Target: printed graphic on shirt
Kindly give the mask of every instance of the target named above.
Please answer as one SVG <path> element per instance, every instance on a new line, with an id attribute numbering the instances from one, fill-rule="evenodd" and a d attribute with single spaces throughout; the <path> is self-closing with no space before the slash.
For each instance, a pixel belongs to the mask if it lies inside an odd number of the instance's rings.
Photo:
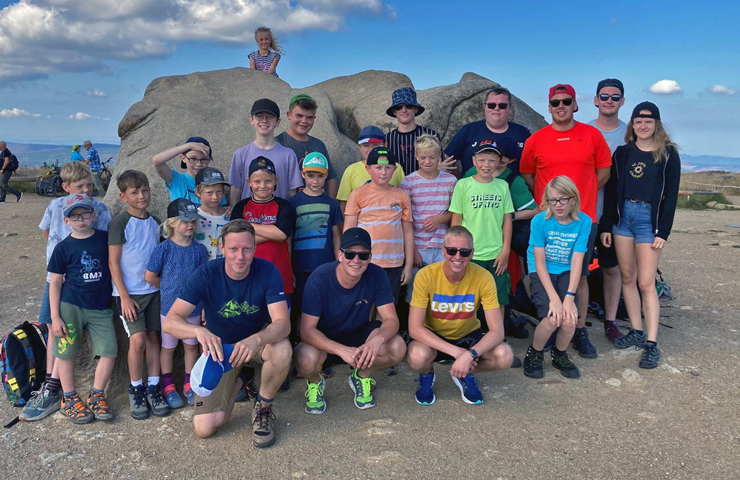
<path id="1" fill-rule="evenodd" d="M 432 317 L 443 320 L 457 320 L 470 318 L 471 314 L 475 312 L 475 294 L 449 295 L 434 293 L 432 297 L 430 308 Z"/>
<path id="2" fill-rule="evenodd" d="M 100 263 L 99 259 L 93 259 L 87 252 L 83 250 L 81 258 L 81 262 L 83 266 L 80 271 L 85 282 L 90 282 L 99 281 L 102 277 L 102 273 L 100 270 L 101 263 Z"/>
<path id="3" fill-rule="evenodd" d="M 240 304 L 236 300 L 232 299 L 222 306 L 218 313 L 225 318 L 232 318 L 244 314 L 249 315 L 257 313 L 259 310 L 259 306 L 250 305 L 248 301 L 246 301 Z"/>
<path id="4" fill-rule="evenodd" d="M 258 216 L 254 216 L 251 211 L 245 211 L 243 216 L 246 221 L 250 223 L 264 225 L 274 225 L 277 221 L 277 215 L 268 215 L 263 213 Z"/>
<path id="5" fill-rule="evenodd" d="M 328 228 L 328 223 L 330 215 L 330 204 L 314 203 L 298 206 L 296 210 L 296 215 L 297 213 L 294 249 L 299 250 L 321 249 L 325 247 Z"/>
<path id="6" fill-rule="evenodd" d="M 566 265 L 570 265 L 570 257 L 573 245 L 578 237 L 578 232 L 570 233 L 551 230 L 547 232 L 548 242 L 545 248 L 546 257 L 550 262 Z"/>
<path id="7" fill-rule="evenodd" d="M 642 177 L 644 175 L 646 166 L 647 166 L 645 163 L 640 161 L 641 162 L 633 162 L 631 166 L 631 168 L 630 175 L 634 178 L 638 179 Z"/>
<path id="8" fill-rule="evenodd" d="M 469 201 L 472 208 L 476 209 L 481 208 L 499 208 L 503 199 L 502 195 L 498 194 L 477 194 L 469 196 Z"/>

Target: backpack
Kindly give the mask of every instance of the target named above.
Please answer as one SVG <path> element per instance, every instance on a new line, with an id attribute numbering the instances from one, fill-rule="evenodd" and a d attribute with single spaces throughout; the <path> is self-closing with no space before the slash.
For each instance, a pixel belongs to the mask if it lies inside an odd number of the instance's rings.
<path id="1" fill-rule="evenodd" d="M 31 393 L 39 389 L 46 376 L 46 354 L 48 335 L 48 326 L 44 324 L 25 322 L 19 325 L 3 338 L 0 344 L 0 370 L 3 386 L 8 400 L 15 406 L 23 406 L 31 398 Z"/>
<path id="2" fill-rule="evenodd" d="M 524 220 L 516 220 L 512 222 L 512 229 L 511 248 L 519 257 L 526 258 L 528 249 L 531 230 L 531 219 Z M 514 173 L 510 173 L 505 180 L 507 182 L 510 192 L 514 181 L 518 177 Z"/>
<path id="3" fill-rule="evenodd" d="M 11 153 L 10 157 L 10 161 L 7 169 L 13 172 L 16 171 L 19 167 L 19 161 L 15 154 Z"/>

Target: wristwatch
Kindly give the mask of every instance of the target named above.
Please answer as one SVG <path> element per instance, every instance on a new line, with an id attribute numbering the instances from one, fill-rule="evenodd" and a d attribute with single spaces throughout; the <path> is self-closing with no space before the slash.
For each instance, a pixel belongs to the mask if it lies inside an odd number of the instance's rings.
<path id="1" fill-rule="evenodd" d="M 469 351 L 470 354 L 476 362 L 479 358 L 479 356 L 476 350 L 472 348 Z"/>

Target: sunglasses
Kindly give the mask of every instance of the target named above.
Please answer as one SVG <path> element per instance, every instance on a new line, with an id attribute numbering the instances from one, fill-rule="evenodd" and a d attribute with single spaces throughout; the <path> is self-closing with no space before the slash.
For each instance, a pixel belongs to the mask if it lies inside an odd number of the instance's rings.
<path id="1" fill-rule="evenodd" d="M 562 99 L 554 99 L 549 101 L 550 105 L 554 108 L 556 108 L 560 106 L 561 102 L 566 106 L 570 106 L 573 102 L 573 98 L 566 98 Z"/>
<path id="2" fill-rule="evenodd" d="M 371 255 L 371 251 L 364 251 L 360 252 L 349 250 L 341 250 L 344 256 L 348 260 L 354 260 L 356 256 L 362 261 L 366 261 L 370 259 Z"/>
<path id="3" fill-rule="evenodd" d="M 464 248 L 446 247 L 447 246 L 443 247 L 445 248 L 447 254 L 452 257 L 456 256 L 459 251 L 461 257 L 467 258 L 471 255 L 473 250 L 472 249 Z"/>
<path id="4" fill-rule="evenodd" d="M 564 197 L 560 198 L 548 198 L 547 201 L 552 206 L 560 204 L 561 205 L 567 205 L 573 197 Z"/>
<path id="5" fill-rule="evenodd" d="M 599 94 L 599 99 L 602 101 L 607 101 L 611 98 L 612 101 L 617 102 L 621 100 L 622 99 L 622 95 L 618 94 L 610 94 L 612 95 L 606 94 Z"/>
<path id="6" fill-rule="evenodd" d="M 393 107 L 394 112 L 395 111 L 399 111 L 403 109 L 404 107 L 408 110 L 412 110 L 415 106 L 413 105 L 401 104 Z"/>
<path id="7" fill-rule="evenodd" d="M 510 103 L 501 102 L 503 103 L 485 103 L 485 105 L 488 109 L 495 110 L 497 105 L 500 110 L 504 110 L 508 108 L 509 104 Z"/>

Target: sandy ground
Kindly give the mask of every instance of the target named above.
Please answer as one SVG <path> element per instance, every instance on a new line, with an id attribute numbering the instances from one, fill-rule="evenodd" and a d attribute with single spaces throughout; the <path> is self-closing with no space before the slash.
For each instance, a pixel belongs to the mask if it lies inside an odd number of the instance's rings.
<path id="1" fill-rule="evenodd" d="M 547 364 L 543 380 L 526 379 L 520 369 L 479 376 L 485 399 L 483 406 L 464 405 L 444 366 L 437 366 L 437 404 L 425 408 L 414 403 L 414 375 L 402 364 L 396 377 L 378 376 L 377 408 L 361 412 L 353 406 L 343 367 L 327 383 L 328 412 L 320 417 L 303 413 L 304 391 L 299 382 L 276 400 L 278 444 L 264 451 L 252 447 L 248 403 L 238 404 L 229 424 L 213 438 L 199 441 L 191 431 L 191 410 L 182 409 L 165 418 L 134 421 L 128 414 L 125 391 L 110 392 L 117 420 L 77 427 L 58 414 L 35 424 L 22 423 L 3 431 L 0 454 L 4 461 L 2 478 L 338 478 L 389 478 L 596 479 L 734 479 L 740 466 L 740 439 L 738 362 L 740 293 L 740 227 L 740 212 L 680 211 L 661 266 L 676 298 L 662 304 L 660 338 L 663 365 L 652 371 L 638 369 L 639 351 L 611 349 L 596 320 L 590 334 L 600 354 L 597 360 L 575 359 L 583 378 L 568 381 Z M 0 204 L 0 249 L 3 253 L 0 286 L 0 330 L 6 332 L 17 323 L 36 318 L 44 283 L 44 241 L 37 227 L 47 200 L 29 194 L 21 204 Z M 0 417 L 7 422 L 19 413 L 6 402 L 1 402 Z M 513 340 L 512 345 L 521 357 L 529 342 Z"/>

